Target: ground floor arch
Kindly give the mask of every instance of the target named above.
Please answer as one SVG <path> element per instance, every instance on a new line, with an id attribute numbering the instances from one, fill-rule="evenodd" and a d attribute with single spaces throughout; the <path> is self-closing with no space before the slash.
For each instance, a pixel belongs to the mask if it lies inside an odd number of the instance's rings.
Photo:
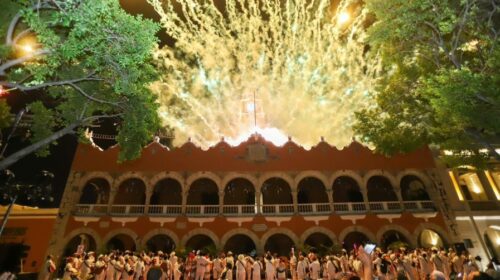
<path id="1" fill-rule="evenodd" d="M 264 250 L 267 252 L 275 253 L 279 255 L 280 256 L 288 256 L 290 252 L 291 248 L 296 246 L 293 240 L 288 235 L 281 233 L 277 233 L 270 236 L 267 239 L 264 245 Z"/>
<path id="2" fill-rule="evenodd" d="M 165 253 L 169 253 L 175 250 L 176 246 L 176 245 L 173 239 L 169 236 L 165 234 L 157 234 L 152 237 L 148 240 L 146 242 L 146 248 L 148 251 L 155 252 L 161 251 Z"/>
<path id="3" fill-rule="evenodd" d="M 138 248 L 136 248 L 136 244 L 133 238 L 129 235 L 123 233 L 119 233 L 110 238 L 106 243 L 106 247 L 107 251 L 117 250 L 124 251 L 128 250 L 130 251 L 134 251 Z"/>
<path id="4" fill-rule="evenodd" d="M 445 248 L 447 244 L 445 242 L 441 236 L 440 235 L 440 234 L 433 230 L 429 229 L 425 229 L 420 232 L 420 233 L 418 237 L 418 246 L 424 248 L 433 248 L 431 247 Z"/>
<path id="5" fill-rule="evenodd" d="M 320 255 L 325 255 L 329 253 L 333 250 L 334 242 L 331 237 L 323 233 L 319 232 L 316 232 L 311 234 L 305 239 L 304 244 L 307 247 L 314 247 Z"/>
<path id="6" fill-rule="evenodd" d="M 77 252 L 78 249 L 80 245 L 82 246 L 83 250 L 88 252 L 93 251 L 95 252 L 97 249 L 97 243 L 93 236 L 90 235 L 85 233 L 84 233 L 73 236 L 67 243 L 64 248 L 62 256 L 67 257 L 72 255 Z"/>
<path id="7" fill-rule="evenodd" d="M 201 234 L 197 234 L 192 236 L 187 240 L 185 245 L 186 251 L 189 250 L 202 250 L 206 252 L 210 252 L 211 253 L 216 251 L 216 244 L 214 240 L 207 235 Z"/>
<path id="8" fill-rule="evenodd" d="M 500 230 L 489 228 L 484 234 L 483 236 L 486 244 L 486 248 L 489 252 L 491 257 L 495 257 L 500 260 Z"/>
<path id="9" fill-rule="evenodd" d="M 223 244 L 225 252 L 231 251 L 234 254 L 249 254 L 257 251 L 257 249 L 256 245 L 252 239 L 248 236 L 244 234 L 236 234 L 232 236 Z"/>
<path id="10" fill-rule="evenodd" d="M 411 241 L 401 232 L 397 230 L 388 230 L 382 234 L 380 241 L 380 247 L 384 249 L 392 249 L 390 250 L 398 249 L 401 247 L 406 247 L 411 246 Z"/>
<path id="11" fill-rule="evenodd" d="M 359 246 L 373 241 L 367 236 L 367 235 L 361 232 L 357 231 L 354 231 L 349 233 L 344 237 L 342 246 L 345 250 L 349 251 L 354 249 L 355 246 Z"/>

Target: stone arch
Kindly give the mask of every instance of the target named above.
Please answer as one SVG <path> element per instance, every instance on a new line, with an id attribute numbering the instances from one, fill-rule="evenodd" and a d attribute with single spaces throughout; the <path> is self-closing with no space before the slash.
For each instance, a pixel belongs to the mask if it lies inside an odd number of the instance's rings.
<path id="1" fill-rule="evenodd" d="M 270 173 L 266 173 L 259 177 L 258 182 L 256 186 L 256 191 L 261 192 L 262 185 L 263 185 L 265 181 L 274 177 L 282 179 L 287 182 L 290 187 L 292 193 L 295 189 L 294 181 L 291 176 L 283 172 L 268 172 Z"/>
<path id="2" fill-rule="evenodd" d="M 160 173 L 159 173 L 152 177 L 149 181 L 149 185 L 152 186 L 156 185 L 161 180 L 169 178 L 177 180 L 182 186 L 185 180 L 183 176 L 180 173 L 176 172 L 168 171 L 164 171 Z"/>
<path id="3" fill-rule="evenodd" d="M 191 186 L 196 180 L 204 178 L 207 178 L 213 181 L 217 186 L 219 192 L 223 192 L 224 191 L 224 187 L 221 183 L 221 178 L 213 172 L 208 172 L 202 171 L 200 172 L 196 172 L 190 175 L 186 180 L 185 188 L 184 192 L 188 192 Z"/>
<path id="4" fill-rule="evenodd" d="M 171 238 L 173 242 L 174 242 L 176 247 L 179 246 L 179 239 L 176 233 L 171 230 L 164 228 L 158 228 L 150 231 L 143 236 L 140 241 L 141 247 L 142 248 L 147 248 L 146 243 L 153 237 L 157 235 L 165 235 Z"/>
<path id="5" fill-rule="evenodd" d="M 294 242 L 294 243 L 296 247 L 299 242 L 300 241 L 298 237 L 294 232 L 287 228 L 279 227 L 274 227 L 276 228 L 272 228 L 267 231 L 262 235 L 260 244 L 262 245 L 261 251 L 264 251 L 264 247 L 266 243 L 271 236 L 275 234 L 283 234 L 287 236 Z"/>
<path id="6" fill-rule="evenodd" d="M 390 178 L 384 175 L 374 174 L 366 179 L 367 199 L 369 202 L 392 201 L 398 201 L 400 193 L 396 186 L 393 183 Z"/>
<path id="7" fill-rule="evenodd" d="M 397 173 L 396 177 L 396 181 L 401 183 L 401 179 L 405 176 L 410 175 L 412 175 L 418 178 L 423 182 L 426 189 L 427 190 L 429 190 L 432 185 L 433 184 L 431 179 L 423 172 L 419 170 L 415 169 L 406 169 L 402 171 Z"/>
<path id="8" fill-rule="evenodd" d="M 370 230 L 363 226 L 357 225 L 353 225 L 349 226 L 340 232 L 339 237 L 338 237 L 340 242 L 344 242 L 343 241 L 348 234 L 352 232 L 358 232 L 362 233 L 366 236 L 367 236 L 370 241 L 374 242 L 377 240 L 376 235 L 371 232 Z"/>
<path id="9" fill-rule="evenodd" d="M 180 244 L 185 248 L 187 243 L 190 239 L 192 237 L 198 235 L 203 235 L 207 236 L 212 239 L 218 251 L 220 249 L 221 245 L 220 241 L 217 235 L 212 231 L 206 228 L 197 228 L 190 231 L 182 237 L 181 242 Z"/>
<path id="10" fill-rule="evenodd" d="M 335 181 L 338 177 L 345 176 L 350 177 L 357 182 L 357 183 L 359 187 L 362 192 L 366 192 L 366 186 L 364 183 L 363 177 L 357 172 L 352 170 L 340 170 L 335 172 L 330 176 L 329 181 L 327 187 L 331 189 Z"/>
<path id="11" fill-rule="evenodd" d="M 310 203 L 328 203 L 330 199 L 329 198 L 330 194 L 329 189 L 324 183 L 324 181 L 316 177 L 312 176 L 305 176 L 300 181 L 296 182 L 297 198 L 297 204 Z"/>
<path id="12" fill-rule="evenodd" d="M 250 238 L 253 242 L 258 253 L 260 253 L 263 251 L 258 251 L 261 249 L 258 249 L 264 246 L 260 244 L 260 240 L 256 234 L 250 230 L 243 228 L 235 228 L 225 233 L 222 237 L 220 243 L 221 248 L 224 248 L 225 245 L 228 240 L 232 237 L 236 235 L 244 235 Z"/>
<path id="13" fill-rule="evenodd" d="M 375 176 L 381 176 L 387 178 L 391 184 L 393 188 L 399 187 L 399 183 L 393 175 L 387 171 L 385 171 L 381 169 L 376 169 L 378 170 L 371 170 L 366 173 L 363 177 L 363 186 L 367 189 L 368 180 L 372 177 Z"/>
<path id="14" fill-rule="evenodd" d="M 100 178 L 105 179 L 108 183 L 110 187 L 110 189 L 113 188 L 114 178 L 108 173 L 106 172 L 97 171 L 93 172 L 89 172 L 82 176 L 83 177 L 78 178 L 76 183 L 80 192 L 82 191 L 85 186 L 87 182 L 95 178 Z"/>
<path id="15" fill-rule="evenodd" d="M 410 248 L 411 247 L 415 247 L 417 243 L 417 237 L 413 235 L 405 228 L 399 225 L 393 224 L 388 224 L 390 225 L 385 225 L 380 228 L 377 233 L 376 240 L 377 240 L 377 244 L 382 244 L 384 234 L 389 231 L 396 231 L 403 235 L 406 240 L 408 240 Z"/>
<path id="16" fill-rule="evenodd" d="M 149 180 L 148 179 L 145 174 L 144 174 L 141 172 L 126 172 L 118 177 L 114 180 L 114 184 L 112 186 L 112 190 L 118 190 L 119 186 L 124 182 L 129 179 L 130 179 L 134 178 L 139 179 L 143 182 L 146 187 L 146 191 L 147 190 L 148 184 L 147 184 Z"/>
<path id="17" fill-rule="evenodd" d="M 243 178 L 246 179 L 253 184 L 255 191 L 260 190 L 260 187 L 258 186 L 259 182 L 257 178 L 249 174 L 243 173 L 233 172 L 229 172 L 231 173 L 226 174 L 222 180 L 221 183 L 222 190 L 223 192 L 226 186 L 231 180 L 239 178 Z"/>
<path id="18" fill-rule="evenodd" d="M 305 171 L 301 172 L 295 176 L 294 183 L 292 187 L 292 190 L 294 190 L 298 191 L 298 186 L 301 181 L 305 178 L 309 177 L 313 177 L 321 181 L 325 187 L 325 189 L 328 193 L 329 188 L 328 185 L 328 178 L 322 173 L 318 171 L 314 171 L 310 170 L 312 171 Z"/>
<path id="19" fill-rule="evenodd" d="M 433 223 L 420 223 L 416 228 L 414 231 L 412 236 L 416 237 L 417 242 L 420 235 L 420 234 L 423 230 L 428 229 L 432 230 L 439 234 L 446 246 L 452 244 L 452 240 L 448 232 L 438 225 Z M 418 242 L 414 244 L 418 245 Z"/>
<path id="20" fill-rule="evenodd" d="M 147 186 L 144 177 L 131 176 L 120 180 L 118 184 L 116 184 L 116 191 L 114 195 L 112 194 L 110 198 L 111 203 L 118 205 L 125 205 L 129 204 L 134 205 L 145 205 L 147 202 Z"/>
<path id="21" fill-rule="evenodd" d="M 301 234 L 300 238 L 300 242 L 305 243 L 306 239 L 311 235 L 315 233 L 321 233 L 326 235 L 329 236 L 333 243 L 338 243 L 338 241 L 337 237 L 334 232 L 324 227 L 319 226 L 315 226 L 309 228 Z"/>
<path id="22" fill-rule="evenodd" d="M 364 202 L 367 195 L 359 184 L 357 180 L 350 176 L 344 175 L 340 175 L 335 178 L 331 185 L 332 191 L 332 199 L 334 203 L 357 202 Z"/>
<path id="23" fill-rule="evenodd" d="M 66 236 L 61 243 L 63 247 L 62 246 L 61 251 L 65 249 L 64 248 L 68 243 L 70 240 L 79 235 L 84 234 L 91 236 L 94 240 L 96 244 L 97 251 L 101 251 L 103 247 L 103 243 L 101 238 L 99 234 L 94 230 L 88 227 L 81 227 L 72 231 L 68 234 Z"/>
<path id="24" fill-rule="evenodd" d="M 254 205 L 256 201 L 255 185 L 251 181 L 244 177 L 234 177 L 224 185 L 224 190 L 223 205 L 238 205 L 243 204 L 250 205 Z"/>
<path id="25" fill-rule="evenodd" d="M 136 250 L 142 249 L 138 246 L 140 245 L 138 236 L 135 232 L 128 228 L 118 228 L 107 233 L 103 241 L 102 245 L 105 247 L 110 240 L 114 237 L 121 234 L 131 237 L 135 244 Z"/>
<path id="26" fill-rule="evenodd" d="M 83 188 L 80 189 L 80 194 L 79 198 L 77 202 L 79 204 L 108 204 L 110 197 L 111 186 L 106 178 L 100 177 L 95 177 L 86 181 Z"/>
<path id="27" fill-rule="evenodd" d="M 401 193 L 401 199 L 404 201 L 428 200 L 431 200 L 430 195 L 427 188 L 425 184 L 421 179 L 421 178 L 416 176 L 412 174 L 408 174 L 401 177 L 399 189 Z"/>

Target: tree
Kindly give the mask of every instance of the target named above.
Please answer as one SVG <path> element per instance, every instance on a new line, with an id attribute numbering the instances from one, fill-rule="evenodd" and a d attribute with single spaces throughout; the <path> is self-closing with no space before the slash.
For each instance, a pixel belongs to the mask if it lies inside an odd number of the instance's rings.
<path id="1" fill-rule="evenodd" d="M 139 158 L 142 147 L 150 140 L 159 126 L 156 98 L 148 88 L 150 82 L 156 79 L 157 74 L 153 64 L 153 51 L 157 46 L 156 33 L 159 29 L 158 25 L 139 16 L 132 16 L 122 10 L 117 0 L 47 0 L 45 1 L 22 1 L 22 5 L 12 1 L 2 4 L 2 18 L 11 18 L 7 25 L 0 28 L 5 33 L 5 42 L 0 47 L 0 86 L 11 94 L 35 95 L 34 102 L 28 105 L 28 109 L 32 116 L 30 145 L 0 160 L 0 169 L 4 169 L 26 155 L 35 151 L 41 156 L 48 155 L 48 145 L 65 135 L 75 133 L 83 137 L 85 128 L 91 126 L 100 120 L 112 118 L 120 122 L 118 130 L 117 141 L 121 147 L 119 161 Z"/>
<path id="2" fill-rule="evenodd" d="M 425 145 L 436 144 L 440 149 L 451 150 L 455 153 L 451 156 L 445 156 L 444 161 L 455 166 L 465 164 L 480 166 L 490 157 L 500 158 L 492 143 L 496 143 L 500 134 L 500 67 L 500 52 L 498 45 L 500 7 L 496 1 L 470 0 L 446 0 L 442 1 L 424 0 L 411 1 L 389 0 L 367 0 L 367 8 L 376 16 L 376 22 L 368 28 L 369 36 L 367 42 L 371 48 L 378 49 L 383 59 L 386 75 L 378 82 L 375 106 L 356 113 L 357 120 L 354 129 L 363 141 L 373 144 L 379 152 L 389 155 L 401 152 L 408 152 Z"/>

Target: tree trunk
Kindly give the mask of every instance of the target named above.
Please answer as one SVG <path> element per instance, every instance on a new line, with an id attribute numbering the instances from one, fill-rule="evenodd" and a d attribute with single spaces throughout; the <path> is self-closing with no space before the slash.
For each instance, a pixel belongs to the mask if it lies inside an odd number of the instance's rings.
<path id="1" fill-rule="evenodd" d="M 81 122 L 76 122 L 69 125 L 60 130 L 55 132 L 50 136 L 18 151 L 1 160 L 0 163 L 0 171 L 10 166 L 26 156 L 36 151 L 42 147 L 51 143 L 64 136 L 73 132 L 73 130 L 81 124 Z"/>

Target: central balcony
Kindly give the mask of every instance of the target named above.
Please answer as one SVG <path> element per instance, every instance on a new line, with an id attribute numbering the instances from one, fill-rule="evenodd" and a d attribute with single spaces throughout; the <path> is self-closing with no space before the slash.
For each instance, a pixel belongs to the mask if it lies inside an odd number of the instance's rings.
<path id="1" fill-rule="evenodd" d="M 437 210 L 433 202 L 429 200 L 424 201 L 392 201 L 370 202 L 324 203 L 292 204 L 265 204 L 260 206 L 254 205 L 156 205 L 114 205 L 92 204 L 77 204 L 74 209 L 73 214 L 76 216 L 140 216 L 144 215 L 155 216 L 177 216 L 181 215 L 190 216 L 252 216 L 260 214 L 267 216 L 290 216 L 295 214 L 306 215 L 329 215 L 333 214 L 342 215 L 353 215 L 367 213 L 388 213 L 415 212 L 436 212 Z"/>

